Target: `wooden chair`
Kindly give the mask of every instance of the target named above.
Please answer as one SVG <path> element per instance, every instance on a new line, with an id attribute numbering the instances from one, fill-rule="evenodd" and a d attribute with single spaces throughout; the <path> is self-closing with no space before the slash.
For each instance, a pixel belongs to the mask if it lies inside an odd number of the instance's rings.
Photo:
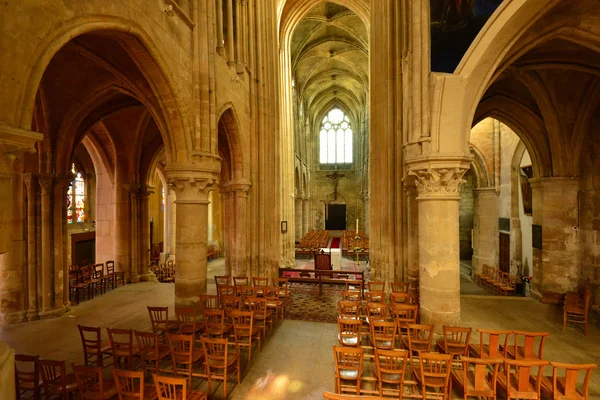
<path id="1" fill-rule="evenodd" d="M 273 329 L 272 316 L 272 311 L 267 308 L 267 299 L 255 297 L 245 297 L 244 303 L 249 311 L 253 312 L 254 316 L 254 325 L 260 328 L 263 344 L 265 340 L 267 333 L 267 329 L 269 329 L 269 333 L 271 333 Z"/>
<path id="2" fill-rule="evenodd" d="M 104 274 L 104 263 L 96 263 L 98 264 L 93 264 L 93 278 L 99 280 L 100 282 L 101 294 L 106 293 L 109 280 L 109 277 Z"/>
<path id="3" fill-rule="evenodd" d="M 564 332 L 567 322 L 571 322 L 585 325 L 584 326 L 584 333 L 587 337 L 588 329 L 588 317 L 591 300 L 591 283 L 589 278 L 588 278 L 585 285 L 583 298 L 581 298 L 575 293 L 568 293 L 565 297 L 563 308 L 563 332 Z"/>
<path id="4" fill-rule="evenodd" d="M 103 368 L 111 364 L 105 364 L 105 360 L 111 357 L 111 346 L 110 342 L 105 342 L 101 340 L 101 331 L 100 327 L 90 327 L 78 325 L 78 328 L 82 342 L 84 357 L 84 366 L 97 366 Z"/>
<path id="5" fill-rule="evenodd" d="M 449 326 L 443 325 L 443 338 L 436 341 L 436 348 L 440 353 L 449 354 L 454 357 L 465 356 L 469 356 L 469 342 L 472 329 L 473 328 Z"/>
<path id="6" fill-rule="evenodd" d="M 156 391 L 158 395 L 158 400 L 206 400 L 207 396 L 201 392 L 187 390 L 186 380 L 185 379 L 162 376 L 155 374 L 154 379 Z"/>
<path id="7" fill-rule="evenodd" d="M 226 275 L 224 276 L 214 276 L 215 281 L 217 288 L 222 285 L 230 286 L 232 281 L 231 280 L 231 276 Z"/>
<path id="8" fill-rule="evenodd" d="M 501 294 L 501 288 L 510 285 L 510 274 L 509 274 L 505 272 L 499 271 L 497 280 L 491 282 L 491 288 L 492 292 L 497 294 Z"/>
<path id="9" fill-rule="evenodd" d="M 92 295 L 92 299 L 98 291 L 103 295 L 103 283 L 102 279 L 96 276 L 96 272 L 93 265 L 89 265 L 81 267 L 81 274 L 83 277 L 83 282 L 89 284 Z"/>
<path id="10" fill-rule="evenodd" d="M 362 300 L 362 296 L 360 292 L 354 291 L 342 291 L 341 294 L 342 301 L 348 301 L 359 302 Z"/>
<path id="11" fill-rule="evenodd" d="M 261 349 L 261 339 L 260 328 L 254 325 L 254 314 L 251 312 L 232 310 L 231 315 L 233 322 L 235 342 L 239 350 L 239 346 L 248 347 L 248 363 L 251 363 L 252 349 L 253 343 L 257 343 L 259 352 Z"/>
<path id="12" fill-rule="evenodd" d="M 119 279 L 124 287 L 125 284 L 125 272 L 123 271 L 116 271 L 115 268 L 115 262 L 113 261 L 106 261 L 106 265 L 107 273 L 108 276 L 113 278 L 114 280 L 114 285 L 113 289 L 118 286 L 118 285 Z"/>
<path id="13" fill-rule="evenodd" d="M 478 328 L 477 331 L 480 335 L 480 339 L 478 344 L 469 344 L 469 351 L 471 355 L 477 358 L 487 358 L 506 357 L 506 352 L 509 338 L 513 331 L 505 330 L 491 330 Z"/>
<path id="14" fill-rule="evenodd" d="M 512 359 L 543 359 L 543 351 L 546 338 L 550 334 L 547 332 L 535 332 L 513 331 L 513 336 L 514 344 L 508 346 L 505 356 Z"/>
<path id="15" fill-rule="evenodd" d="M 334 400 L 352 400 L 356 399 L 363 400 L 371 400 L 384 399 L 384 397 L 376 396 L 353 395 L 344 394 L 340 394 L 328 392 L 323 392 L 323 396 L 325 399 Z"/>
<path id="16" fill-rule="evenodd" d="M 74 297 L 75 304 L 79 306 L 80 298 L 84 296 L 89 300 L 94 297 L 93 296 L 90 282 L 84 282 L 83 276 L 80 269 L 78 269 L 69 271 L 69 291 L 70 301 L 73 302 Z"/>
<path id="17" fill-rule="evenodd" d="M 376 302 L 380 303 L 385 302 L 385 293 L 382 291 L 369 291 L 365 293 L 365 298 L 367 302 Z"/>
<path id="18" fill-rule="evenodd" d="M 147 306 L 153 331 L 159 335 L 166 342 L 166 333 L 177 330 L 178 328 L 178 321 L 169 320 L 168 315 L 168 307 L 153 307 Z"/>
<path id="19" fill-rule="evenodd" d="M 15 387 L 17 400 L 23 399 L 21 398 L 29 392 L 31 392 L 31 397 L 24 397 L 37 400 L 41 398 L 42 389 L 44 385 L 39 373 L 39 356 L 26 355 L 22 354 L 15 354 L 14 358 L 15 374 Z"/>
<path id="20" fill-rule="evenodd" d="M 331 254 L 329 252 L 325 252 L 322 248 L 321 250 L 317 251 L 314 252 L 314 262 L 315 270 L 332 270 L 331 258 Z"/>
<path id="21" fill-rule="evenodd" d="M 394 385 L 399 385 L 399 398 L 402 398 L 405 373 L 407 363 L 408 351 L 396 349 L 394 350 L 384 350 L 375 348 L 374 353 L 375 362 L 374 373 L 378 387 L 380 396 L 383 396 L 383 384 L 386 383 Z"/>
<path id="22" fill-rule="evenodd" d="M 246 276 L 236 276 L 234 277 L 233 278 L 233 282 L 234 286 L 249 286 L 249 278 Z"/>
<path id="23" fill-rule="evenodd" d="M 279 298 L 279 288 L 275 287 L 265 287 L 262 289 L 264 297 L 267 299 L 267 309 L 271 310 L 274 314 L 275 319 L 274 323 L 277 324 L 280 318 L 283 320 L 284 318 L 284 310 L 285 302 Z"/>
<path id="24" fill-rule="evenodd" d="M 119 400 L 130 400 L 134 399 L 147 400 L 153 400 L 157 398 L 157 395 L 155 386 L 149 386 L 144 384 L 144 371 L 135 371 L 121 370 L 115 368 L 113 371 L 113 378 L 117 389 L 117 393 Z"/>
<path id="25" fill-rule="evenodd" d="M 361 307 L 359 301 L 338 301 L 338 309 L 340 318 L 351 319 L 358 319 L 359 317 Z"/>
<path id="26" fill-rule="evenodd" d="M 118 368 L 123 365 L 126 367 L 123 369 L 133 370 L 133 357 L 139 356 L 139 347 L 133 341 L 133 331 L 130 329 L 121 329 L 107 328 L 108 335 L 110 341 L 114 367 Z M 125 359 L 125 365 L 120 363 Z"/>
<path id="27" fill-rule="evenodd" d="M 456 368 L 451 370 L 451 378 L 463 393 L 465 400 L 469 397 L 486 398 L 496 399 L 497 391 L 496 389 L 499 366 L 504 362 L 503 358 L 487 358 L 483 359 L 461 356 L 462 369 Z"/>
<path id="28" fill-rule="evenodd" d="M 351 318 L 352 319 L 341 318 L 337 318 L 338 332 L 338 336 L 339 344 L 343 346 L 347 346 L 356 347 L 360 346 L 361 340 L 361 331 L 362 323 L 360 320 Z"/>
<path id="29" fill-rule="evenodd" d="M 233 295 L 225 295 L 220 298 L 222 308 L 225 312 L 226 316 L 231 320 L 231 315 L 232 311 L 237 310 L 241 310 L 241 298 L 237 296 Z"/>
<path id="30" fill-rule="evenodd" d="M 410 295 L 409 293 L 399 292 L 391 292 L 389 296 L 389 301 L 390 305 L 399 304 L 410 304 Z"/>
<path id="31" fill-rule="evenodd" d="M 283 301 L 283 311 L 282 320 L 285 316 L 285 313 L 288 308 L 288 305 L 291 301 L 291 292 L 289 289 L 289 278 L 286 277 L 282 278 L 273 278 L 272 283 L 274 287 L 278 288 L 278 296 L 280 301 Z"/>
<path id="32" fill-rule="evenodd" d="M 218 286 L 217 287 L 217 294 L 221 303 L 221 307 L 223 307 L 223 297 L 226 296 L 235 296 L 236 292 L 235 291 L 235 287 L 230 285 L 220 285 Z"/>
<path id="33" fill-rule="evenodd" d="M 350 292 L 358 292 L 360 297 L 358 300 L 361 298 L 364 291 L 363 282 L 362 280 L 347 280 L 345 283 L 345 291 Z"/>
<path id="34" fill-rule="evenodd" d="M 149 371 L 152 373 L 158 373 L 164 371 L 160 369 L 160 361 L 168 358 L 170 354 L 170 350 L 169 346 L 160 343 L 159 334 L 152 332 L 143 332 L 135 330 L 135 334 L 136 340 L 141 358 L 144 372 Z"/>
<path id="35" fill-rule="evenodd" d="M 368 302 L 366 305 L 367 321 L 370 325 L 370 322 L 376 320 L 385 320 L 388 315 L 388 305 L 384 303 L 376 302 Z"/>
<path id="36" fill-rule="evenodd" d="M 198 322 L 197 310 L 194 308 L 176 308 L 175 311 L 176 316 L 179 330 L 179 333 L 183 335 L 192 335 L 195 337 L 201 333 L 204 328 L 203 322 Z"/>
<path id="37" fill-rule="evenodd" d="M 187 376 L 188 387 L 191 387 L 191 380 L 193 376 L 207 377 L 205 373 L 193 373 L 193 366 L 206 360 L 202 349 L 193 348 L 195 339 L 192 335 L 172 334 L 167 334 L 167 340 L 169 344 L 173 367 L 172 373 L 173 373 L 177 376 L 181 374 Z M 206 373 L 206 366 L 204 362 L 203 368 Z"/>
<path id="38" fill-rule="evenodd" d="M 433 335 L 434 325 L 414 324 L 407 325 L 408 332 L 407 336 L 402 338 L 403 347 L 409 350 L 409 360 L 412 366 L 412 357 L 415 355 L 419 356 L 422 353 L 430 352 L 432 339 Z"/>
<path id="39" fill-rule="evenodd" d="M 401 282 L 397 281 L 399 282 L 392 282 L 391 285 L 391 289 L 392 293 L 408 293 L 409 291 L 409 283 Z"/>
<path id="40" fill-rule="evenodd" d="M 225 322 L 226 318 L 225 311 L 222 309 L 204 309 L 204 334 L 211 338 L 215 337 L 222 338 L 227 335 L 232 328 L 231 324 Z"/>
<path id="41" fill-rule="evenodd" d="M 254 294 L 254 289 L 252 286 L 242 285 L 236 285 L 235 288 L 235 295 L 240 297 L 244 297 L 253 296 Z"/>
<path id="42" fill-rule="evenodd" d="M 81 399 L 107 400 L 117 396 L 117 388 L 114 380 L 109 378 L 108 379 L 103 377 L 103 369 L 100 367 L 91 367 L 72 364 L 72 368 L 76 378 Z"/>
<path id="43" fill-rule="evenodd" d="M 224 398 L 227 398 L 227 380 L 229 372 L 237 371 L 237 381 L 239 386 L 241 381 L 240 354 L 236 351 L 232 353 L 229 349 L 229 344 L 227 339 L 214 339 L 201 337 L 202 345 L 206 360 L 208 383 L 208 393 L 211 394 L 211 381 L 214 379 L 223 381 Z"/>
<path id="44" fill-rule="evenodd" d="M 484 284 L 485 277 L 487 276 L 488 272 L 489 266 L 485 264 L 483 264 L 481 272 L 474 275 L 476 285 L 483 286 Z"/>
<path id="45" fill-rule="evenodd" d="M 518 277 L 515 275 L 509 275 L 507 284 L 499 287 L 499 291 L 501 295 L 507 296 L 510 295 L 514 295 L 516 291 L 516 286 Z"/>
<path id="46" fill-rule="evenodd" d="M 342 385 L 342 381 L 356 381 L 355 388 L 356 395 L 360 395 L 361 383 L 363 371 L 363 367 L 364 349 L 344 346 L 333 346 L 336 383 L 336 392 L 341 394 L 343 390 L 348 390 L 348 385 Z"/>
<path id="47" fill-rule="evenodd" d="M 219 309 L 219 300 L 217 295 L 200 295 L 199 298 L 200 308 L 204 313 L 204 310 L 211 309 Z"/>
<path id="48" fill-rule="evenodd" d="M 370 323 L 370 340 L 372 345 L 375 349 L 386 350 L 391 350 L 395 348 L 395 345 L 397 333 L 397 324 L 394 322 L 383 321 L 379 321 L 375 320 Z"/>
<path id="49" fill-rule="evenodd" d="M 402 337 L 408 335 L 408 324 L 416 324 L 418 316 L 418 305 L 412 305 L 400 304 L 396 303 L 391 305 L 391 313 L 398 327 L 398 334 L 402 341 Z"/>
<path id="50" fill-rule="evenodd" d="M 553 373 L 551 378 L 544 376 L 542 378 L 541 391 L 553 400 L 588 400 L 589 383 L 592 370 L 597 368 L 597 364 L 570 364 L 555 362 L 549 362 L 553 369 Z M 580 372 L 584 372 L 584 377 L 581 389 L 578 389 L 578 376 Z"/>
<path id="51" fill-rule="evenodd" d="M 255 294 L 260 297 L 264 295 L 264 287 L 268 287 L 269 279 L 268 277 L 253 277 L 253 285 L 255 289 Z"/>
<path id="52" fill-rule="evenodd" d="M 528 359 L 529 360 L 513 360 L 505 359 L 504 364 L 504 373 L 498 374 L 498 385 L 506 394 L 506 399 L 532 399 L 541 400 L 541 386 L 543 371 L 544 367 L 548 365 L 548 361 Z M 532 373 L 536 370 L 535 374 Z"/>
<path id="53" fill-rule="evenodd" d="M 60 396 L 61 399 L 72 398 L 72 394 L 78 390 L 77 379 L 73 373 L 67 375 L 65 361 L 60 361 L 45 359 L 40 359 L 38 363 L 44 385 L 44 390 L 48 399 L 51 396 Z"/>
<path id="54" fill-rule="evenodd" d="M 371 292 L 385 292 L 385 281 L 370 281 L 367 283 L 368 291 Z"/>
<path id="55" fill-rule="evenodd" d="M 446 354 L 419 352 L 419 367 L 412 366 L 412 372 L 415 379 L 420 387 L 423 399 L 433 396 L 445 400 L 451 398 L 451 386 L 450 375 L 452 359 L 452 355 Z M 433 390 L 428 390 L 429 387 Z"/>

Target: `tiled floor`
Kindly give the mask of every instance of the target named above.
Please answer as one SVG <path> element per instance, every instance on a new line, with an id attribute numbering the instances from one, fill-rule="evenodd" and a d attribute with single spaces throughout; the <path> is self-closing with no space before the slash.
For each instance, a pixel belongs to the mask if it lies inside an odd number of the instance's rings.
<path id="1" fill-rule="evenodd" d="M 333 324 L 285 320 L 263 346 L 262 353 L 255 352 L 249 369 L 243 356 L 244 373 L 241 385 L 237 386 L 230 380 L 229 398 L 238 399 L 322 399 L 321 392 L 334 389 L 332 346 L 336 341 L 337 327 Z M 89 301 L 83 302 L 66 315 L 57 319 L 0 327 L 0 339 L 6 341 L 20 353 L 37 354 L 44 358 L 64 359 L 69 363 L 82 363 L 81 344 L 76 324 L 106 327 L 131 328 L 149 331 L 150 325 L 146 305 L 173 305 L 173 284 L 142 283 L 123 287 Z M 600 331 L 596 325 L 591 326 L 587 337 L 571 326 L 562 334 L 559 323 L 561 316 L 558 309 L 526 298 L 516 299 L 466 295 L 462 297 L 462 324 L 466 326 L 551 332 L 544 350 L 544 359 L 578 363 L 600 361 Z M 600 399 L 600 371 L 593 371 L 590 398 Z M 221 274 L 220 261 L 209 263 L 209 275 Z M 214 398 L 222 398 L 222 384 L 213 385 Z M 206 391 L 206 384 L 199 383 L 199 389 Z M 474 335 L 473 340 L 478 342 L 478 337 Z M 211 292 L 215 286 L 209 286 Z"/>

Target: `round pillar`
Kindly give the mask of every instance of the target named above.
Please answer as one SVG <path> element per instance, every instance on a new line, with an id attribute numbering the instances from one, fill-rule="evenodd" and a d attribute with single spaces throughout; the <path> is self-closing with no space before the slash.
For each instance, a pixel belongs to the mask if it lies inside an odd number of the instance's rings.
<path id="1" fill-rule="evenodd" d="M 475 275 L 481 272 L 484 264 L 494 267 L 498 267 L 499 260 L 498 255 L 499 248 L 498 235 L 499 229 L 498 225 L 499 221 L 499 194 L 495 188 L 480 188 L 474 190 L 474 205 L 473 209 L 474 221 L 473 227 L 474 233 L 474 237 L 472 263 L 472 274 Z"/>

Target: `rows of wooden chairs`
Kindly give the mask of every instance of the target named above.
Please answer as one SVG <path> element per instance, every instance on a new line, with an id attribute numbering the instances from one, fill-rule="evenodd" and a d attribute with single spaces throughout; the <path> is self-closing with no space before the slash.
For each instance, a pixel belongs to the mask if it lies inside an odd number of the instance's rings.
<path id="1" fill-rule="evenodd" d="M 69 265 L 69 287 L 70 301 L 79 304 L 80 300 L 84 297 L 88 299 L 93 299 L 94 295 L 106 293 L 109 289 L 115 289 L 120 284 L 125 286 L 125 276 L 123 271 L 115 271 L 115 261 L 108 261 L 105 263 L 99 263 L 82 266 L 74 265 Z"/>
<path id="2" fill-rule="evenodd" d="M 485 264 L 484 263 L 481 273 L 475 274 L 475 280 L 478 285 L 491 292 L 500 295 L 515 295 L 518 277 L 502 271 Z"/>
<path id="3" fill-rule="evenodd" d="M 304 236 L 300 240 L 296 247 L 296 248 L 301 249 L 311 249 L 325 248 L 329 242 L 330 237 L 328 231 L 324 230 L 320 230 L 318 231 L 310 231 Z"/>
<path id="4" fill-rule="evenodd" d="M 168 260 L 164 263 L 160 262 L 151 264 L 149 270 L 153 272 L 159 282 L 164 283 L 171 283 L 175 281 L 175 272 L 176 268 L 174 260 Z"/>
<path id="5" fill-rule="evenodd" d="M 415 324 L 416 315 L 412 314 L 412 321 L 381 313 L 360 316 L 343 314 L 344 304 L 341 304 L 338 322 L 338 345 L 333 346 L 336 375 L 336 393 L 351 392 L 357 395 L 364 393 L 372 394 L 425 398 L 432 395 L 444 399 L 451 398 L 453 381 L 465 397 L 474 396 L 496 398 L 497 386 L 505 393 L 508 399 L 515 398 L 541 399 L 541 392 L 546 393 L 552 398 L 587 399 L 590 375 L 596 364 L 567 364 L 543 360 L 543 349 L 548 332 L 505 331 L 478 329 L 480 343 L 470 343 L 472 328 L 443 326 L 443 338 L 433 341 L 434 325 Z M 367 376 L 367 368 L 363 368 L 364 361 L 371 361 L 372 376 Z M 553 375 L 549 377 L 543 375 L 544 367 L 552 365 Z M 577 376 L 584 371 L 583 387 L 577 387 Z M 366 389 L 360 386 L 363 381 L 373 382 L 373 389 Z M 392 306 L 401 308 L 418 307 L 415 305 L 398 304 Z M 380 308 L 386 309 L 387 304 L 381 304 Z"/>
<path id="6" fill-rule="evenodd" d="M 359 231 L 357 235 L 356 231 L 345 230 L 342 234 L 341 244 L 343 255 L 345 255 L 350 252 L 353 253 L 355 248 L 357 247 L 363 251 L 369 252 L 369 239 L 363 231 Z M 358 235 L 358 241 L 356 238 Z"/>
<path id="7" fill-rule="evenodd" d="M 562 330 L 564 331 L 568 322 L 582 324 L 584 328 L 584 334 L 587 335 L 588 331 L 588 321 L 589 311 L 591 304 L 591 282 L 589 278 L 585 282 L 582 295 L 576 292 L 570 292 L 565 295 L 563 307 L 563 325 Z"/>

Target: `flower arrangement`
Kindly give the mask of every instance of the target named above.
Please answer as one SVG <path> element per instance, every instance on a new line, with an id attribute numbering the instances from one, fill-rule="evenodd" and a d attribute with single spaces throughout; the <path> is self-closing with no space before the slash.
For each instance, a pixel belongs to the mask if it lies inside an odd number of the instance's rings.
<path id="1" fill-rule="evenodd" d="M 530 284 L 533 278 L 532 276 L 522 276 L 522 280 L 527 283 Z"/>

